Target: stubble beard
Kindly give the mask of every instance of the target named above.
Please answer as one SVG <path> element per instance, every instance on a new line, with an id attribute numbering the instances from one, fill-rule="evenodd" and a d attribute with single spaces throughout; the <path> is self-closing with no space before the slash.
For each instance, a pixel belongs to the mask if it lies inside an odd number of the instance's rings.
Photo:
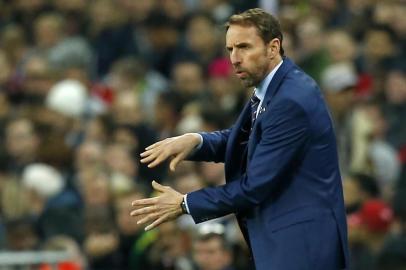
<path id="1" fill-rule="evenodd" d="M 257 69 L 250 72 L 246 71 L 248 70 L 244 70 L 247 74 L 246 78 L 242 78 L 240 79 L 243 86 L 247 88 L 257 87 L 267 75 L 269 71 L 268 68 L 269 64 L 268 61 L 259 61 L 259 63 L 257 63 L 258 67 Z M 264 49 L 263 55 L 263 59 L 266 59 L 266 50 Z"/>
<path id="2" fill-rule="evenodd" d="M 255 74 L 249 73 L 247 71 L 247 77 L 243 79 L 240 79 L 241 82 L 244 87 L 249 88 L 255 87 L 259 85 L 265 77 L 266 76 L 265 72 L 262 74 L 256 74 L 257 76 L 253 75 Z"/>
<path id="3" fill-rule="evenodd" d="M 245 78 L 244 79 L 240 79 L 243 86 L 247 88 L 253 87 L 257 85 L 257 80 L 254 80 L 253 76 L 251 74 L 247 74 L 249 75 Z"/>

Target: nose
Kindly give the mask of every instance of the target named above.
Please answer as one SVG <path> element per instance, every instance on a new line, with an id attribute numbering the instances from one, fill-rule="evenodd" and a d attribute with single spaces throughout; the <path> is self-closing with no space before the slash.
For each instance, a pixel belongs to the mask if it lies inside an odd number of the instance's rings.
<path id="1" fill-rule="evenodd" d="M 230 60 L 233 66 L 237 66 L 241 64 L 241 58 L 237 50 L 233 49 L 230 53 Z"/>

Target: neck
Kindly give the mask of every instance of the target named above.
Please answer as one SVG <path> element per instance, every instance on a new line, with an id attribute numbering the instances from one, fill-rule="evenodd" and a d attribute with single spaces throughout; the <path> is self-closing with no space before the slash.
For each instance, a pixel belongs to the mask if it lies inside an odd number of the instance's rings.
<path id="1" fill-rule="evenodd" d="M 279 55 L 272 59 L 271 60 L 268 67 L 268 73 L 269 73 L 273 70 L 274 70 L 277 65 L 282 61 L 282 56 L 278 54 Z"/>
<path id="2" fill-rule="evenodd" d="M 268 68 L 267 68 L 263 78 L 262 79 L 256 86 L 257 87 L 261 87 L 261 86 L 264 82 L 268 75 L 281 63 L 282 59 L 282 58 L 278 53 L 278 56 L 274 58 L 271 59 L 269 63 Z"/>

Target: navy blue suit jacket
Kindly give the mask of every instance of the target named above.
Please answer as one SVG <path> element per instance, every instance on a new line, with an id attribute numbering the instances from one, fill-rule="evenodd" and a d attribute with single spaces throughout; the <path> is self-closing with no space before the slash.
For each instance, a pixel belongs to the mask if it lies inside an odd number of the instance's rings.
<path id="1" fill-rule="evenodd" d="M 191 156 L 190 160 L 225 162 L 226 185 L 204 189 L 189 193 L 187 199 L 190 214 L 197 223 L 232 213 L 236 213 L 242 231 L 251 249 L 256 269 L 265 270 L 316 270 L 342 269 L 347 267 L 348 259 L 346 220 L 335 138 L 331 118 L 317 83 L 286 57 L 283 63 L 277 71 L 269 86 L 260 111 L 248 139 L 245 144 L 243 128 L 250 119 L 250 106 L 247 104 L 233 127 L 226 130 L 202 134 L 203 146 Z"/>

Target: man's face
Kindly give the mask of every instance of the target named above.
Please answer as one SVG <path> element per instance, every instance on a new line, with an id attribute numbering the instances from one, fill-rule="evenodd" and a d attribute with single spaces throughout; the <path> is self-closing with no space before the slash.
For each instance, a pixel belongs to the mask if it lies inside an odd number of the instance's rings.
<path id="1" fill-rule="evenodd" d="M 256 28 L 252 26 L 231 25 L 228 30 L 226 36 L 226 47 L 229 52 L 232 65 L 236 74 L 244 86 L 249 87 L 257 86 L 271 70 L 270 65 L 270 60 L 268 56 L 270 50 L 269 46 L 267 46 L 259 35 Z"/>
<path id="2" fill-rule="evenodd" d="M 143 198 L 142 194 L 138 193 L 133 193 L 132 195 L 123 197 L 122 198 L 118 198 L 115 207 L 116 205 L 115 211 L 116 209 L 116 221 L 121 234 L 126 235 L 133 235 L 139 232 L 142 228 L 142 226 L 138 225 L 134 220 L 128 213 L 128 206 L 132 204 L 130 203 L 136 199 L 141 199 Z"/>
<path id="3" fill-rule="evenodd" d="M 180 63 L 175 66 L 173 75 L 173 79 L 176 89 L 185 95 L 194 95 L 199 93 L 204 87 L 204 83 L 202 71 L 200 66 L 195 63 L 189 62 Z"/>
<path id="4" fill-rule="evenodd" d="M 194 244 L 194 259 L 200 269 L 205 270 L 219 270 L 223 269 L 231 263 L 231 259 L 228 252 L 222 248 L 220 240 L 215 238 L 204 241 L 199 241 Z"/>
<path id="5" fill-rule="evenodd" d="M 38 139 L 35 134 L 33 128 L 32 124 L 29 120 L 23 119 L 9 124 L 6 129 L 6 147 L 9 155 L 15 158 L 25 158 L 30 157 L 36 153 L 39 144 Z"/>

